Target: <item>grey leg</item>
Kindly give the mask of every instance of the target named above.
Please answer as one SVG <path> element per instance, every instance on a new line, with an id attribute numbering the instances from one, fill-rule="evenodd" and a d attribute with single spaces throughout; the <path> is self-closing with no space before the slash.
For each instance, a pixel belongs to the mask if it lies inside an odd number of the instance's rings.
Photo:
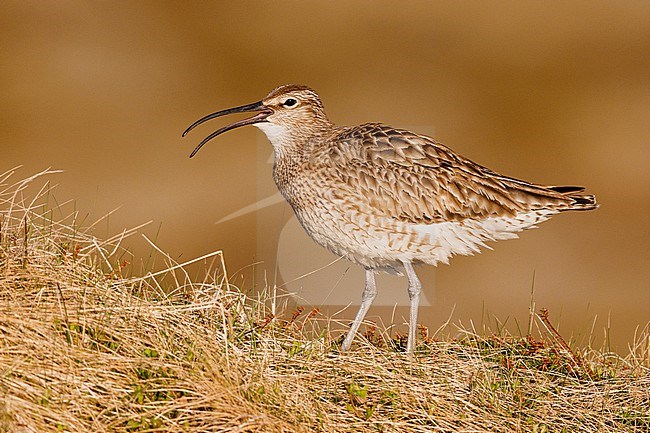
<path id="1" fill-rule="evenodd" d="M 357 331 L 367 312 L 376 296 L 377 292 L 374 272 L 370 269 L 365 269 L 365 287 L 362 296 L 362 302 L 349 331 L 342 345 L 342 351 L 347 351 L 350 347 Z"/>
<path id="2" fill-rule="evenodd" d="M 410 302 L 410 307 L 409 330 L 407 345 L 407 353 L 413 353 L 416 343 L 417 317 L 421 288 L 421 284 L 410 262 L 403 262 L 404 267 L 406 272 L 409 284 L 408 287 L 408 291 Z"/>

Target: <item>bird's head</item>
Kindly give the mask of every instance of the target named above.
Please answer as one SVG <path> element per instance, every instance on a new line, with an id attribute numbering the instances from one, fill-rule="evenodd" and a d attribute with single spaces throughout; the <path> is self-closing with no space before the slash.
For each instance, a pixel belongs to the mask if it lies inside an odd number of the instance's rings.
<path id="1" fill-rule="evenodd" d="M 244 119 L 221 128 L 211 134 L 199 143 L 190 156 L 194 156 L 202 146 L 212 139 L 225 132 L 246 125 L 254 125 L 263 131 L 276 149 L 276 150 L 305 141 L 322 132 L 331 128 L 331 124 L 326 115 L 321 101 L 315 91 L 304 85 L 287 84 L 279 87 L 270 92 L 264 99 L 253 103 L 212 113 L 194 122 L 183 134 L 184 136 L 197 126 L 209 120 L 228 114 L 243 112 L 257 112 L 254 116 Z"/>

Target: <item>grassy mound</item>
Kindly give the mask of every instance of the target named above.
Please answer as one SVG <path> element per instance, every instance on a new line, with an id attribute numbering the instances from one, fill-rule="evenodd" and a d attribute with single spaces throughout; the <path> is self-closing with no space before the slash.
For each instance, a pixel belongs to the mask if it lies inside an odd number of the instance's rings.
<path id="1" fill-rule="evenodd" d="M 28 201 L 23 194 L 37 176 L 13 183 L 10 171 L 0 176 L 0 431 L 15 432 L 85 431 L 262 432 L 428 432 L 491 431 L 569 432 L 650 431 L 650 353 L 648 332 L 642 333 L 626 358 L 589 349 L 570 349 L 542 313 L 535 320 L 543 331 L 537 336 L 518 337 L 500 334 L 482 337 L 468 331 L 460 340 L 434 341 L 423 334 L 417 355 L 411 358 L 401 352 L 402 342 L 371 328 L 350 353 L 339 353 L 340 338 L 328 331 L 329 322 L 316 311 L 294 310 L 272 316 L 268 298 L 251 299 L 229 284 L 219 251 L 200 258 L 216 264 L 202 281 L 192 281 L 181 265 L 169 261 L 169 269 L 136 277 L 123 277 L 124 258 L 120 243 L 131 231 L 103 242 L 72 224 L 54 221 L 47 205 L 47 187 L 36 191 Z"/>

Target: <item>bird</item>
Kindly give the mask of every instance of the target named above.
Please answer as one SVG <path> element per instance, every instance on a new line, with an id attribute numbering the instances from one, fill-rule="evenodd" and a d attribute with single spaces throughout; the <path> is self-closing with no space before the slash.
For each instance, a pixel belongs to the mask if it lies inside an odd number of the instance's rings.
<path id="1" fill-rule="evenodd" d="M 208 114 L 193 123 L 182 133 L 183 138 L 197 126 L 216 118 L 234 113 L 255 112 L 252 116 L 220 128 L 203 139 L 191 153 L 190 159 L 209 141 L 226 132 L 247 125 L 253 125 L 264 133 L 273 147 L 274 157 L 273 177 L 279 191 L 290 205 L 306 233 L 318 244 L 335 254 L 363 267 L 366 276 L 359 309 L 341 345 L 341 352 L 347 352 L 377 293 L 375 274 L 382 271 L 406 276 L 408 281 L 409 309 L 409 325 L 406 352 L 411 355 L 415 351 L 418 308 L 422 285 L 413 266 L 447 264 L 453 255 L 472 255 L 489 246 L 488 242 L 517 238 L 517 233 L 532 228 L 559 212 L 592 210 L 598 207 L 595 196 L 583 194 L 585 187 L 542 185 L 503 175 L 464 157 L 430 137 L 379 123 L 368 123 L 352 126 L 336 126 L 329 120 L 319 95 L 307 85 L 288 84 L 277 87 L 260 101 Z"/>

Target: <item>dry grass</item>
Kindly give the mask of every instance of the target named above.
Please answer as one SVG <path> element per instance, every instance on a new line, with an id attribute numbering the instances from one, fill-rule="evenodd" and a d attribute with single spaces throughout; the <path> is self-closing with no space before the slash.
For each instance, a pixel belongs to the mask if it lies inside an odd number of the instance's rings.
<path id="1" fill-rule="evenodd" d="M 480 432 L 573 432 L 650 431 L 650 352 L 647 328 L 626 357 L 585 349 L 570 349 L 542 315 L 537 316 L 538 337 L 520 337 L 501 335 L 482 337 L 467 331 L 460 340 L 433 341 L 424 335 L 416 358 L 409 358 L 400 352 L 401 341 L 371 328 L 350 353 L 338 353 L 340 339 L 328 333 L 328 320 L 314 311 L 287 311 L 281 318 L 271 316 L 264 300 L 249 299 L 228 283 L 218 251 L 203 260 L 217 264 L 202 281 L 193 281 L 172 261 L 164 272 L 124 278 L 124 255 L 119 243 L 128 234 L 101 242 L 75 227 L 76 213 L 53 221 L 47 206 L 47 188 L 35 191 L 30 202 L 22 196 L 34 179 L 12 183 L 12 172 L 0 176 L 0 432 L 88 431 L 261 432 Z"/>

